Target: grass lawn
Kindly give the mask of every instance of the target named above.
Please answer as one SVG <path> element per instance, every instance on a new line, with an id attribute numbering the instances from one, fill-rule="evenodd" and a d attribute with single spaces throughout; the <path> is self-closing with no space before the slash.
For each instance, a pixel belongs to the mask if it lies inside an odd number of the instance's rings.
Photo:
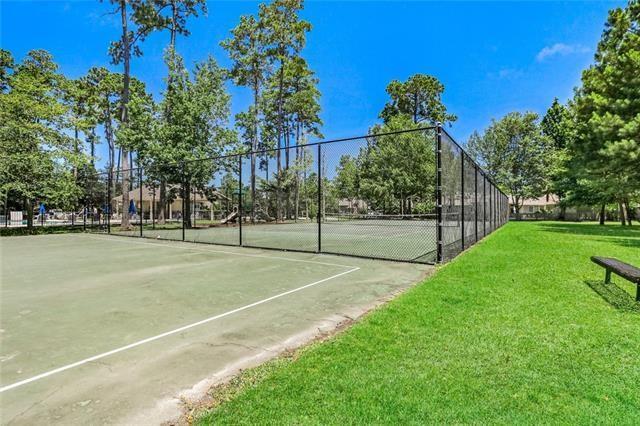
<path id="1" fill-rule="evenodd" d="M 349 330 L 325 342 L 307 348 L 293 358 L 278 360 L 246 372 L 218 399 L 230 399 L 199 418 L 201 423 L 332 423 L 595 423 L 640 424 L 640 307 L 633 300 L 635 287 L 614 276 L 613 282 L 623 288 L 601 285 L 605 271 L 590 262 L 590 255 L 611 256 L 640 266 L 640 229 L 609 225 L 540 222 L 509 224 L 439 270 L 435 276 L 371 314 Z"/>

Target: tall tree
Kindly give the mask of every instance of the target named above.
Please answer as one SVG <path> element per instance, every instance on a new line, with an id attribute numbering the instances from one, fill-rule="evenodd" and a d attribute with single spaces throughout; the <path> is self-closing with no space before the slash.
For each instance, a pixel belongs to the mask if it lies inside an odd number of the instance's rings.
<path id="1" fill-rule="evenodd" d="M 80 155 L 83 148 L 83 144 L 79 137 L 82 132 L 87 140 L 93 124 L 91 110 L 91 94 L 85 79 L 80 78 L 75 80 L 65 80 L 62 97 L 67 107 L 67 116 L 68 124 L 71 128 L 73 132 L 73 151 L 75 155 Z M 73 174 L 76 179 L 78 175 L 78 168 L 74 168 Z"/>
<path id="2" fill-rule="evenodd" d="M 145 15 L 147 18 L 146 25 L 150 27 L 153 26 L 157 29 L 169 31 L 170 37 L 168 49 L 176 50 L 177 35 L 189 36 L 190 32 L 187 27 L 187 19 L 192 16 L 198 17 L 200 13 L 207 14 L 206 0 L 155 0 L 153 4 L 154 13 Z"/>
<path id="3" fill-rule="evenodd" d="M 640 95 L 640 2 L 633 0 L 628 3 L 627 8 L 617 8 L 610 11 L 607 22 L 595 55 L 595 63 L 582 74 L 582 87 L 577 90 L 574 100 L 575 112 L 576 135 L 572 150 L 586 178 L 598 181 L 606 180 L 607 193 L 614 198 L 620 206 L 622 223 L 631 223 L 630 204 L 639 198 L 640 186 Z"/>
<path id="4" fill-rule="evenodd" d="M 260 136 L 260 101 L 262 88 L 271 68 L 268 59 L 268 48 L 266 32 L 263 23 L 252 16 L 241 16 L 239 24 L 231 32 L 231 37 L 223 41 L 221 45 L 228 53 L 232 62 L 230 74 L 236 84 L 250 88 L 253 96 L 253 104 L 248 112 L 238 117 L 238 123 L 241 127 L 241 132 L 252 151 L 258 151 Z M 252 221 L 255 216 L 256 184 L 256 155 L 252 153 L 251 158 L 250 184 L 251 200 L 251 215 Z"/>
<path id="5" fill-rule="evenodd" d="M 120 25 L 121 35 L 119 40 L 112 42 L 109 51 L 113 65 L 123 64 L 123 75 L 120 102 L 120 126 L 129 126 L 129 107 L 131 79 L 130 64 L 132 56 L 142 56 L 138 43 L 143 41 L 150 32 L 157 28 L 158 23 L 152 3 L 144 0 L 109 0 L 114 7 L 113 13 L 120 15 Z M 123 206 L 121 227 L 125 229 L 130 228 L 129 215 L 128 211 L 130 180 L 128 173 L 122 173 L 122 202 Z M 121 168 L 124 172 L 133 166 L 129 162 L 129 151 L 131 147 L 121 143 Z"/>
<path id="6" fill-rule="evenodd" d="M 283 149 L 277 152 L 284 151 L 284 162 L 285 170 L 289 170 L 292 163 L 291 158 L 292 151 L 290 147 L 298 145 L 294 152 L 293 164 L 296 170 L 291 174 L 295 183 L 291 188 L 294 192 L 292 202 L 288 196 L 285 204 L 287 217 L 299 210 L 300 195 L 299 191 L 303 187 L 301 179 L 310 165 L 306 152 L 302 147 L 309 136 L 322 137 L 320 129 L 322 122 L 319 116 L 320 110 L 318 80 L 302 57 L 297 56 L 285 63 L 283 85 L 284 93 L 280 94 L 280 81 L 275 74 L 269 79 L 261 100 L 264 117 L 263 143 L 268 146 L 276 146 L 278 137 L 280 116 L 282 114 L 282 127 Z M 278 188 L 277 181 L 275 186 L 276 193 L 290 195 L 282 188 Z M 282 97 L 282 111 L 278 110 L 279 98 Z M 284 178 L 283 172 L 276 175 Z M 294 204 L 295 208 L 291 209 L 290 202 Z M 277 218 L 281 218 L 282 214 L 277 214 Z"/>
<path id="7" fill-rule="evenodd" d="M 543 194 L 547 187 L 549 164 L 549 158 L 548 154 L 550 141 L 543 133 L 536 114 L 531 112 L 522 113 L 514 112 L 508 114 L 498 121 L 494 120 L 482 135 L 474 133 L 467 143 L 468 151 L 501 188 L 505 189 L 513 198 L 515 206 L 517 219 L 520 219 L 520 210 L 525 199 L 537 197 Z"/>
<path id="8" fill-rule="evenodd" d="M 187 19 L 192 16 L 197 17 L 201 13 L 206 14 L 207 9 L 205 0 L 157 0 L 154 2 L 155 12 L 155 17 L 149 20 L 149 25 L 155 25 L 157 29 L 168 31 L 170 36 L 165 55 L 165 61 L 168 67 L 168 74 L 166 79 L 167 85 L 165 96 L 170 97 L 173 90 L 173 75 L 172 68 L 176 62 L 180 62 L 180 58 L 176 58 L 177 52 L 177 35 L 189 36 L 190 32 L 187 27 Z M 159 209 L 158 222 L 163 224 L 165 220 L 165 207 L 167 204 L 167 185 L 164 177 L 160 176 L 161 180 L 159 185 L 160 205 L 164 207 Z M 172 102 L 165 102 L 160 119 L 172 125 L 175 120 L 180 120 L 181 118 L 172 113 Z"/>
<path id="9" fill-rule="evenodd" d="M 359 176 L 357 159 L 349 155 L 344 155 L 340 158 L 334 182 L 334 186 L 338 197 L 348 200 L 349 203 L 350 213 L 356 213 L 353 202 L 359 199 Z"/>
<path id="10" fill-rule="evenodd" d="M 110 72 L 105 67 L 93 67 L 87 72 L 86 80 L 92 94 L 91 99 L 91 103 L 97 115 L 97 123 L 103 126 L 104 137 L 108 146 L 108 164 L 107 168 L 114 168 L 116 160 L 115 155 L 116 150 L 115 131 L 117 127 L 117 114 L 120 103 L 119 97 L 121 92 L 122 82 L 122 75 Z"/>
<path id="11" fill-rule="evenodd" d="M 431 135 L 425 132 L 413 132 L 388 135 L 384 133 L 410 129 L 416 129 L 420 126 L 412 122 L 409 116 L 401 114 L 390 118 L 387 123 L 374 127 L 370 132 L 373 136 L 367 139 L 367 146 L 361 150 L 357 160 L 359 193 L 372 209 L 386 213 L 408 214 L 413 213 L 415 204 L 423 204 L 433 197 L 435 157 Z M 342 175 L 344 171 L 337 169 L 338 176 Z M 344 162 L 343 167 L 350 166 L 350 162 Z"/>
<path id="12" fill-rule="evenodd" d="M 185 203 L 185 225 L 191 227 L 190 207 L 188 201 L 192 189 L 204 190 L 214 173 L 225 170 L 228 165 L 223 161 L 215 161 L 210 158 L 219 156 L 235 144 L 236 134 L 228 128 L 230 109 L 230 97 L 226 91 L 225 84 L 226 74 L 211 57 L 196 66 L 191 76 L 185 68 L 179 55 L 173 55 L 171 74 L 174 89 L 166 92 L 161 108 L 165 110 L 168 102 L 172 111 L 182 119 L 169 122 L 162 121 L 156 131 L 157 137 L 150 143 L 144 154 L 148 172 L 155 181 L 164 181 L 170 184 L 180 184 L 183 189 L 182 198 Z"/>
<path id="13" fill-rule="evenodd" d="M 543 134 L 547 137 L 550 143 L 547 152 L 549 169 L 548 170 L 548 188 L 544 191 L 548 194 L 554 194 L 559 198 L 560 210 L 560 219 L 564 219 L 567 205 L 566 198 L 571 189 L 575 187 L 575 180 L 570 171 L 571 156 L 568 147 L 573 133 L 573 129 L 571 117 L 569 109 L 560 103 L 556 97 L 552 104 L 541 121 L 541 126 Z"/>
<path id="14" fill-rule="evenodd" d="M 393 117 L 399 114 L 403 114 L 409 116 L 415 124 L 425 122 L 430 125 L 434 125 L 438 122 L 444 123 L 448 123 L 456 121 L 457 117 L 449 113 L 441 98 L 444 91 L 444 85 L 435 77 L 423 74 L 415 74 L 404 82 L 394 80 L 387 86 L 386 90 L 391 99 L 385 106 L 380 114 L 380 118 L 387 122 Z"/>
<path id="15" fill-rule="evenodd" d="M 3 194 L 8 192 L 24 201 L 28 227 L 33 227 L 34 207 L 33 203 L 36 199 L 49 200 L 68 208 L 80 194 L 71 170 L 77 168 L 83 159 L 74 152 L 73 142 L 66 134 L 64 130 L 67 108 L 61 101 L 66 81 L 57 71 L 57 66 L 49 53 L 43 50 L 31 50 L 20 64 L 15 64 L 9 52 L 1 49 L 0 54 L 1 83 L 2 91 L 0 98 L 0 150 L 3 154 L 0 158 L 0 187 Z"/>
<path id="16" fill-rule="evenodd" d="M 306 39 L 306 33 L 311 30 L 311 24 L 304 20 L 300 19 L 299 14 L 303 7 L 303 0 L 275 0 L 267 5 L 260 5 L 259 19 L 263 24 L 268 45 L 267 54 L 275 69 L 273 87 L 276 93 L 275 100 L 276 109 L 275 120 L 275 126 L 277 134 L 277 148 L 281 148 L 287 144 L 285 125 L 285 100 L 287 88 L 285 79 L 288 63 L 295 59 L 304 47 Z M 281 150 L 277 149 L 276 153 L 278 174 L 281 167 Z M 294 70 L 290 66 L 289 71 Z"/>

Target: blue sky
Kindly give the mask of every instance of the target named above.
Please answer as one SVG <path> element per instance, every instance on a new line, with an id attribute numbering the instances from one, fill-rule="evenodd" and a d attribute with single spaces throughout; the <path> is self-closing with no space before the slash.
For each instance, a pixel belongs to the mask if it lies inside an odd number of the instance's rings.
<path id="1" fill-rule="evenodd" d="M 308 0 L 303 15 L 313 25 L 303 54 L 320 80 L 323 132 L 328 139 L 365 134 L 386 102 L 385 86 L 393 79 L 404 79 L 415 73 L 426 73 L 438 77 L 446 87 L 443 99 L 450 111 L 459 117 L 450 132 L 463 143 L 474 129 L 484 129 L 491 120 L 514 110 L 544 113 L 554 98 L 568 99 L 579 82 L 581 71 L 590 65 L 609 10 L 626 2 L 516 2 L 318 1 Z M 70 77 L 82 76 L 91 66 L 108 66 L 107 50 L 110 41 L 118 37 L 118 21 L 107 13 L 110 9 L 108 2 L 90 1 L 12 1 L 0 0 L 0 45 L 20 60 L 30 49 L 41 48 L 50 51 L 64 74 Z M 245 1 L 209 2 L 207 16 L 190 20 L 191 37 L 178 39 L 178 49 L 188 65 L 212 55 L 224 66 L 230 65 L 219 43 L 237 23 L 240 15 L 256 12 L 258 3 Z M 166 69 L 162 62 L 162 51 L 168 40 L 168 33 L 151 35 L 142 46 L 144 56 L 133 60 L 132 71 L 157 97 L 163 88 Z M 250 100 L 247 91 L 230 85 L 234 113 L 246 108 Z"/>

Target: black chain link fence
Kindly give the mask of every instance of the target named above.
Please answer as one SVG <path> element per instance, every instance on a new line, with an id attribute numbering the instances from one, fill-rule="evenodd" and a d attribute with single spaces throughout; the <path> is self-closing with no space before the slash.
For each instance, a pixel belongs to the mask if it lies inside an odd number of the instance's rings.
<path id="1" fill-rule="evenodd" d="M 135 237 L 319 253 L 328 253 L 361 257 L 423 263 L 434 263 L 449 260 L 508 221 L 508 199 L 482 170 L 441 126 L 373 135 L 209 158 L 175 164 L 152 164 L 120 171 L 80 173 L 82 193 L 73 207 L 57 222 L 43 219 L 43 225 L 58 223 L 82 227 L 88 231 Z"/>

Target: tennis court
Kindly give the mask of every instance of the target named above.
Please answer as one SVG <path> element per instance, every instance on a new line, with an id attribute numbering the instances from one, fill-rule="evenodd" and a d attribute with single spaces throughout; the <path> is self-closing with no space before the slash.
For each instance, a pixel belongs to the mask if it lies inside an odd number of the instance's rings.
<path id="1" fill-rule="evenodd" d="M 195 392 L 205 390 L 207 382 L 241 367 L 256 364 L 311 337 L 320 330 L 330 330 L 341 320 L 358 315 L 385 298 L 412 285 L 430 270 L 430 266 L 306 253 L 281 252 L 92 234 L 0 238 L 1 271 L 0 300 L 0 400 L 3 424 L 80 423 L 90 415 L 94 423 L 123 423 L 158 422 L 174 416 L 179 405 L 178 396 L 191 389 Z M 263 225 L 263 233 L 278 233 L 278 225 Z M 245 228 L 245 238 L 252 238 L 250 226 Z"/>
<path id="2" fill-rule="evenodd" d="M 246 221 L 241 226 L 237 223 L 222 225 L 212 225 L 207 224 L 184 229 L 184 241 L 228 245 L 240 245 L 240 235 L 244 247 L 265 248 L 334 254 L 341 254 L 361 257 L 424 263 L 434 263 L 436 249 L 436 221 L 434 215 L 325 215 L 320 227 L 316 219 L 306 219 L 253 223 Z M 175 224 L 164 227 L 154 227 L 143 224 L 142 228 L 136 227 L 130 230 L 124 231 L 115 226 L 111 226 L 111 233 L 133 236 L 179 241 L 183 241 L 183 229 Z M 443 221 L 443 225 L 446 229 L 460 227 L 459 216 Z"/>

